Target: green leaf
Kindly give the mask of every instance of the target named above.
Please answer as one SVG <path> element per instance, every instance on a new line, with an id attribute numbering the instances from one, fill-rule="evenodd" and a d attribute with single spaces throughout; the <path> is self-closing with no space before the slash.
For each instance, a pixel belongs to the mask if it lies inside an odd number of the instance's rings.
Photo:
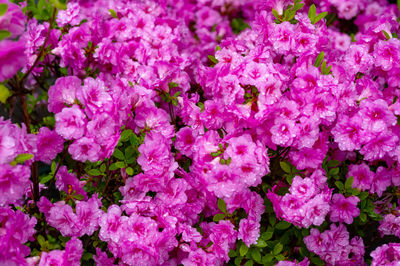
<path id="1" fill-rule="evenodd" d="M 313 25 L 314 24 L 315 24 L 319 21 L 324 18 L 328 15 L 328 12 L 323 12 L 321 13 L 315 17 Z"/>
<path id="2" fill-rule="evenodd" d="M 112 17 L 114 18 L 118 18 L 116 11 L 112 9 L 109 9 L 109 11 Z"/>
<path id="3" fill-rule="evenodd" d="M 230 250 L 229 251 L 228 256 L 231 258 L 238 256 L 237 255 L 236 251 L 232 249 Z"/>
<path id="4" fill-rule="evenodd" d="M 288 229 L 291 225 L 292 224 L 285 221 L 283 221 L 279 222 L 278 224 L 276 224 L 275 228 L 280 230 L 284 230 Z"/>
<path id="5" fill-rule="evenodd" d="M 315 67 L 320 67 L 321 63 L 323 62 L 324 56 L 324 52 L 322 52 L 324 51 L 320 52 L 316 59 L 316 60 L 314 64 Z"/>
<path id="6" fill-rule="evenodd" d="M 1 84 L 0 85 L 0 103 L 1 101 L 4 105 L 5 104 L 8 98 L 12 95 L 10 91 L 5 85 Z"/>
<path id="7" fill-rule="evenodd" d="M 359 195 L 360 200 L 363 200 L 367 198 L 369 194 L 370 193 L 363 191 L 365 192 L 361 192 Z"/>
<path id="8" fill-rule="evenodd" d="M 336 167 L 340 165 L 340 162 L 337 160 L 332 160 L 328 162 L 327 165 L 329 168 Z"/>
<path id="9" fill-rule="evenodd" d="M 255 263 L 251 260 L 249 260 L 243 265 L 246 266 L 253 266 L 254 264 Z"/>
<path id="10" fill-rule="evenodd" d="M 44 184 L 51 180 L 53 176 L 54 175 L 48 174 L 50 175 L 45 176 L 40 179 L 40 183 L 43 184 Z"/>
<path id="11" fill-rule="evenodd" d="M 10 35 L 11 37 L 11 33 L 8 31 L 4 30 L 0 30 L 0 41 L 4 39 L 9 37 Z"/>
<path id="12" fill-rule="evenodd" d="M 278 255 L 283 250 L 283 246 L 282 244 L 278 242 L 274 247 L 273 252 L 274 255 Z"/>
<path id="13" fill-rule="evenodd" d="M 361 212 L 359 216 L 359 217 L 362 222 L 366 222 L 367 221 L 367 217 L 366 213 L 362 212 Z"/>
<path id="14" fill-rule="evenodd" d="M 272 215 L 270 215 L 269 218 L 269 222 L 273 227 L 276 223 L 276 217 Z"/>
<path id="15" fill-rule="evenodd" d="M 217 202 L 218 207 L 222 212 L 226 214 L 227 211 L 226 204 L 223 199 L 219 198 Z"/>
<path id="16" fill-rule="evenodd" d="M 242 243 L 239 250 L 240 256 L 242 256 L 242 257 L 246 255 L 247 253 L 249 248 L 247 247 L 245 243 Z"/>
<path id="17" fill-rule="evenodd" d="M 354 180 L 353 176 L 350 176 L 350 177 L 346 179 L 345 184 L 345 189 L 350 189 L 352 188 L 353 180 Z"/>
<path id="18" fill-rule="evenodd" d="M 252 258 L 256 261 L 259 262 L 261 261 L 261 255 L 259 250 L 254 248 L 252 248 L 250 253 Z"/>
<path id="19" fill-rule="evenodd" d="M 285 256 L 281 254 L 279 254 L 274 257 L 279 261 L 281 261 L 285 259 Z"/>
<path id="20" fill-rule="evenodd" d="M 344 184 L 340 181 L 336 181 L 335 183 L 336 187 L 340 190 L 343 190 L 344 188 Z"/>
<path id="21" fill-rule="evenodd" d="M 289 164 L 286 162 L 282 162 L 284 161 L 280 162 L 280 166 L 283 171 L 287 173 L 291 173 L 291 168 L 290 164 Z"/>
<path id="22" fill-rule="evenodd" d="M 46 241 L 42 235 L 38 235 L 37 238 L 37 240 L 40 246 L 42 247 L 46 245 Z"/>
<path id="23" fill-rule="evenodd" d="M 131 176 L 134 174 L 134 170 L 130 167 L 127 167 L 125 170 L 128 175 Z"/>
<path id="24" fill-rule="evenodd" d="M 267 246 L 266 242 L 262 239 L 260 237 L 257 242 L 256 247 L 263 248 Z M 271 236 L 272 238 L 272 235 Z"/>
<path id="25" fill-rule="evenodd" d="M 65 10 L 67 9 L 67 5 L 66 5 L 65 1 L 53 0 L 50 1 L 53 3 L 54 7 L 56 7 L 58 9 Z"/>
<path id="26" fill-rule="evenodd" d="M 127 141 L 131 135 L 133 133 L 131 129 L 127 129 L 129 130 L 124 130 L 121 134 L 120 140 L 123 142 Z"/>
<path id="27" fill-rule="evenodd" d="M 316 18 L 316 6 L 313 4 L 312 4 L 309 9 L 308 13 L 308 17 L 309 17 L 312 24 L 314 24 L 315 16 Z"/>
<path id="28" fill-rule="evenodd" d="M 273 235 L 274 232 L 272 228 L 270 229 L 272 230 L 267 230 L 266 232 L 262 233 L 261 238 L 262 240 L 267 241 L 271 239 Z"/>
<path id="29" fill-rule="evenodd" d="M 179 86 L 179 84 L 174 82 L 170 82 L 168 85 L 169 89 L 171 89 Z"/>
<path id="30" fill-rule="evenodd" d="M 269 253 L 270 254 L 266 254 L 262 259 L 262 263 L 264 264 L 272 262 L 274 258 L 273 254 Z"/>
<path id="31" fill-rule="evenodd" d="M 0 6 L 0 16 L 4 15 L 7 11 L 8 9 L 8 4 L 1 3 Z"/>
<path id="32" fill-rule="evenodd" d="M 272 9 L 272 12 L 276 19 L 277 19 L 281 21 L 282 21 L 282 19 L 279 13 L 274 9 Z"/>
<path id="33" fill-rule="evenodd" d="M 103 174 L 97 169 L 92 169 L 88 171 L 88 174 L 92 176 L 99 176 Z"/>
<path id="34" fill-rule="evenodd" d="M 22 153 L 24 154 L 20 154 L 13 160 L 17 163 L 21 163 L 21 164 L 28 160 L 32 159 L 34 157 L 33 154 Z"/>
<path id="35" fill-rule="evenodd" d="M 316 265 L 325 265 L 325 262 L 318 257 L 312 257 L 311 260 L 312 263 Z"/>
<path id="36" fill-rule="evenodd" d="M 115 166 L 118 168 L 125 168 L 125 166 L 126 166 L 124 162 L 119 161 L 115 163 Z"/>
<path id="37" fill-rule="evenodd" d="M 100 170 L 103 174 L 106 170 L 106 165 L 104 162 L 102 165 L 101 163 Z"/>
<path id="38" fill-rule="evenodd" d="M 83 200 L 84 198 L 84 196 L 79 194 L 72 196 L 77 200 Z"/>
<path id="39" fill-rule="evenodd" d="M 113 155 L 114 157 L 120 160 L 125 160 L 125 157 L 121 150 L 117 149 L 115 149 Z"/>
<path id="40" fill-rule="evenodd" d="M 333 168 L 329 170 L 328 173 L 329 176 L 333 176 L 339 174 L 340 169 L 338 168 Z"/>
<path id="41" fill-rule="evenodd" d="M 388 41 L 390 38 L 391 38 L 389 34 L 384 30 L 382 30 L 382 32 L 385 36 Z"/>
<path id="42" fill-rule="evenodd" d="M 85 252 L 82 256 L 82 258 L 80 258 L 84 261 L 87 261 L 93 258 L 93 254 L 88 252 Z"/>
<path id="43" fill-rule="evenodd" d="M 218 64 L 219 61 L 212 55 L 208 55 L 208 58 L 212 63 L 217 64 Z"/>
<path id="44" fill-rule="evenodd" d="M 224 219 L 225 219 L 225 215 L 221 213 L 216 214 L 213 218 L 213 221 L 216 222 L 218 222 Z"/>

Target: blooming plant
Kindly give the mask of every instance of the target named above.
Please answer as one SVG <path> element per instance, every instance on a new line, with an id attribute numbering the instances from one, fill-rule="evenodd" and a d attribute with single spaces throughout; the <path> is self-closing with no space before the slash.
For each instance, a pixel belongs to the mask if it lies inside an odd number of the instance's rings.
<path id="1" fill-rule="evenodd" d="M 398 265 L 400 261 L 400 98 L 400 6 L 383 0 L 318 0 L 312 1 L 292 0 L 203 0 L 199 1 L 181 0 L 38 0 L 0 0 L 0 265 L 360 265 Z"/>

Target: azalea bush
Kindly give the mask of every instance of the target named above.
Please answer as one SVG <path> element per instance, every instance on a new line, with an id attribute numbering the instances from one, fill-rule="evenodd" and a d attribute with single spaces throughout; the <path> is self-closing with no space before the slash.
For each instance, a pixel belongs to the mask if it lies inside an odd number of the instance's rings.
<path id="1" fill-rule="evenodd" d="M 382 0 L 314 0 L 253 0 L 141 0 L 42 0 L 36 1 L 0 0 L 0 265 L 359 265 L 398 265 L 400 258 L 400 119 L 400 18 L 399 5 Z"/>

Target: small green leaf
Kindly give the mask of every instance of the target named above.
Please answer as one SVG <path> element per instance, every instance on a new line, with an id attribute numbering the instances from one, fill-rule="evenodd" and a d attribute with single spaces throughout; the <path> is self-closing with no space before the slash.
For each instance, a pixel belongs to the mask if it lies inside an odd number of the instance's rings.
<path id="1" fill-rule="evenodd" d="M 331 176 L 339 174 L 340 169 L 338 168 L 333 168 L 328 171 L 328 175 Z"/>
<path id="2" fill-rule="evenodd" d="M 231 249 L 232 250 L 229 250 L 228 256 L 231 258 L 233 258 L 237 256 L 237 254 L 235 250 Z"/>
<path id="3" fill-rule="evenodd" d="M 100 170 L 103 174 L 106 170 L 106 165 L 104 162 L 102 165 L 101 163 Z"/>
<path id="4" fill-rule="evenodd" d="M 270 263 L 272 262 L 274 258 L 273 254 L 269 253 L 265 255 L 262 259 L 262 263 L 265 264 Z"/>
<path id="5" fill-rule="evenodd" d="M 282 161 L 281 163 L 280 161 L 280 166 L 283 171 L 287 173 L 291 173 L 291 166 L 286 162 Z"/>
<path id="6" fill-rule="evenodd" d="M 228 212 L 227 211 L 226 203 L 225 203 L 223 199 L 219 198 L 217 202 L 218 208 L 224 213 Z"/>
<path id="7" fill-rule="evenodd" d="M 62 10 L 66 10 L 67 8 L 67 6 L 65 2 L 63 1 L 55 0 L 51 0 L 51 1 L 56 8 Z"/>
<path id="8" fill-rule="evenodd" d="M 133 134 L 132 130 L 130 129 L 126 130 L 124 130 L 121 134 L 120 140 L 123 142 L 127 141 L 131 135 L 132 134 Z"/>
<path id="9" fill-rule="evenodd" d="M 256 247 L 262 248 L 267 246 L 266 242 L 262 239 L 260 237 L 257 242 Z M 272 235 L 271 236 L 272 238 Z"/>
<path id="10" fill-rule="evenodd" d="M 134 170 L 130 167 L 127 167 L 125 170 L 128 175 L 131 176 L 134 174 Z"/>
<path id="11" fill-rule="evenodd" d="M 315 24 L 319 21 L 324 18 L 328 15 L 328 12 L 323 12 L 321 13 L 315 17 L 313 25 L 314 24 Z"/>
<path id="12" fill-rule="evenodd" d="M 112 9 L 109 9 L 109 12 L 113 18 L 118 18 L 116 11 Z"/>
<path id="13" fill-rule="evenodd" d="M 284 230 L 288 229 L 291 225 L 292 224 L 285 221 L 283 221 L 279 222 L 278 224 L 276 224 L 275 228 L 280 230 Z"/>
<path id="14" fill-rule="evenodd" d="M 218 222 L 224 219 L 225 219 L 225 215 L 221 213 L 216 214 L 213 218 L 213 221 L 216 222 Z"/>
<path id="15" fill-rule="evenodd" d="M 54 175 L 48 174 L 50 175 L 45 176 L 40 179 L 40 183 L 43 184 L 44 184 L 51 180 L 53 176 Z"/>
<path id="16" fill-rule="evenodd" d="M 1 3 L 0 6 L 0 16 L 4 15 L 7 11 L 8 9 L 8 4 Z"/>
<path id="17" fill-rule="evenodd" d="M 254 264 L 255 263 L 251 260 L 249 260 L 243 265 L 246 266 L 253 266 Z"/>
<path id="18" fill-rule="evenodd" d="M 344 188 L 344 184 L 340 181 L 336 181 L 335 183 L 336 187 L 340 190 L 343 190 Z"/>
<path id="19" fill-rule="evenodd" d="M 1 101 L 4 105 L 5 104 L 8 98 L 12 95 L 10 91 L 5 85 L 1 84 L 0 85 L 0 103 Z"/>
<path id="20" fill-rule="evenodd" d="M 272 215 L 269 216 L 269 221 L 270 225 L 274 226 L 276 223 L 276 217 Z"/>
<path id="21" fill-rule="evenodd" d="M 366 213 L 362 212 L 361 212 L 359 216 L 359 217 L 362 222 L 366 222 L 367 221 L 367 217 Z"/>
<path id="22" fill-rule="evenodd" d="M 312 263 L 319 266 L 320 265 L 325 265 L 325 262 L 318 257 L 312 257 L 311 260 Z"/>
<path id="23" fill-rule="evenodd" d="M 261 261 L 261 255 L 259 250 L 258 249 L 252 248 L 250 253 L 252 258 L 256 261 L 259 262 Z"/>
<path id="24" fill-rule="evenodd" d="M 363 191 L 365 192 L 361 192 L 359 195 L 360 200 L 363 200 L 367 198 L 369 194 L 370 193 Z"/>
<path id="25" fill-rule="evenodd" d="M 239 251 L 241 257 L 242 255 L 242 257 L 246 255 L 248 251 L 249 248 L 247 247 L 245 243 L 241 243 L 243 244 L 241 245 Z"/>
<path id="26" fill-rule="evenodd" d="M 272 12 L 276 19 L 277 19 L 281 21 L 282 21 L 282 19 L 279 13 L 274 9 L 272 9 Z"/>
<path id="27" fill-rule="evenodd" d="M 124 162 L 119 161 L 115 163 L 115 166 L 118 168 L 125 168 L 125 166 L 126 166 Z"/>
<path id="28" fill-rule="evenodd" d="M 99 176 L 103 174 L 97 169 L 92 169 L 88 171 L 88 174 L 92 176 Z"/>
<path id="29" fill-rule="evenodd" d="M 40 246 L 42 247 L 46 245 L 46 241 L 42 235 L 38 235 L 37 238 L 37 240 Z"/>
<path id="30" fill-rule="evenodd" d="M 117 149 L 115 149 L 113 155 L 114 157 L 120 160 L 124 160 L 125 158 L 125 157 L 121 150 Z"/>
<path id="31" fill-rule="evenodd" d="M 312 4 L 309 9 L 308 13 L 308 17 L 309 17 L 312 24 L 314 24 L 315 16 L 316 18 L 316 6 L 313 4 Z"/>
<path id="32" fill-rule="evenodd" d="M 388 41 L 391 37 L 385 30 L 384 30 L 382 30 L 382 32 L 385 36 Z"/>
<path id="33" fill-rule="evenodd" d="M 4 30 L 0 30 L 0 41 L 4 39 L 9 37 L 10 35 L 11 37 L 11 33 L 8 31 Z"/>
<path id="34" fill-rule="evenodd" d="M 346 179 L 345 184 L 345 189 L 350 189 L 352 188 L 353 180 L 354 180 L 353 176 L 350 176 L 350 177 Z"/>
<path id="35" fill-rule="evenodd" d="M 88 252 L 85 252 L 82 256 L 82 258 L 80 258 L 84 261 L 87 261 L 93 258 L 93 254 Z"/>
<path id="36" fill-rule="evenodd" d="M 336 160 L 332 160 L 328 162 L 327 165 L 329 168 L 335 167 L 339 166 L 340 162 Z"/>
<path id="37" fill-rule="evenodd" d="M 315 67 L 320 67 L 322 62 L 323 62 L 324 56 L 324 52 L 322 52 L 324 51 L 320 52 L 316 59 L 315 63 L 314 64 Z"/>
<path id="38" fill-rule="evenodd" d="M 283 249 L 283 245 L 282 244 L 278 242 L 274 247 L 273 252 L 274 255 L 278 255 Z"/>
<path id="39" fill-rule="evenodd" d="M 179 86 L 179 84 L 174 82 L 170 82 L 168 85 L 169 89 L 171 89 Z"/>
<path id="40" fill-rule="evenodd" d="M 22 153 L 24 154 L 20 154 L 13 160 L 17 163 L 21 163 L 21 164 L 28 160 L 32 159 L 34 157 L 33 154 Z"/>
<path id="41" fill-rule="evenodd" d="M 77 200 L 83 200 L 84 198 L 84 196 L 79 194 L 72 196 Z"/>
<path id="42" fill-rule="evenodd" d="M 212 55 L 208 55 L 208 58 L 212 63 L 217 64 L 218 64 L 219 61 Z"/>
<path id="43" fill-rule="evenodd" d="M 271 230 L 272 231 L 267 231 L 263 233 L 262 234 L 261 236 L 262 240 L 267 241 L 271 239 L 273 235 L 274 232 Z"/>

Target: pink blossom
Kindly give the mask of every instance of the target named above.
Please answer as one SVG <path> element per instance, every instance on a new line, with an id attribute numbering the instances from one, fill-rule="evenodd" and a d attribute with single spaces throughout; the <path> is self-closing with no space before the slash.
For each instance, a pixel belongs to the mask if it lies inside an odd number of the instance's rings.
<path id="1" fill-rule="evenodd" d="M 55 115 L 56 125 L 55 129 L 57 133 L 66 139 L 70 140 L 75 139 L 82 137 L 85 131 L 87 121 L 85 115 L 78 105 L 74 105 L 68 108 L 64 108 L 61 112 Z"/>
<path id="2" fill-rule="evenodd" d="M 341 194 L 334 194 L 332 198 L 332 203 L 330 214 L 330 220 L 333 222 L 344 222 L 348 224 L 350 224 L 353 222 L 353 218 L 358 216 L 360 214 L 360 210 L 357 208 L 357 204 L 360 200 L 359 198 L 355 196 L 351 196 L 347 198 L 346 198 Z"/>

